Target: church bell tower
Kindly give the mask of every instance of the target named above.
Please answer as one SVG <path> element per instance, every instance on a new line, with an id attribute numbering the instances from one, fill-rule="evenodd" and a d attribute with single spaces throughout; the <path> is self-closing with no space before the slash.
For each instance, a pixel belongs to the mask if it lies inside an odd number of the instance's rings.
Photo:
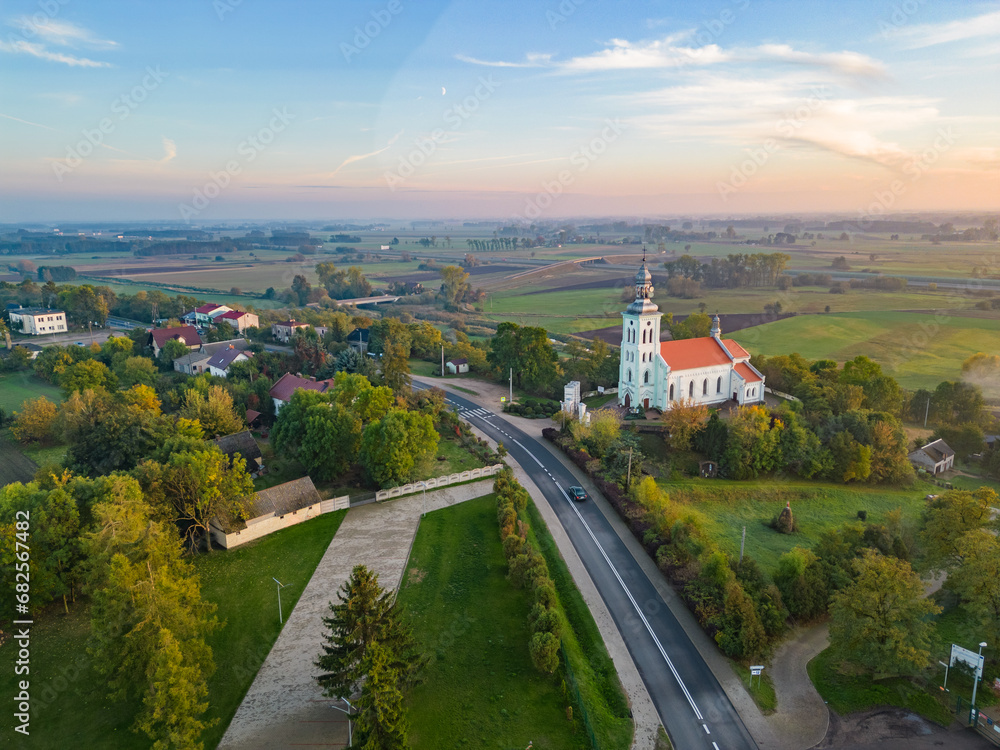
<path id="1" fill-rule="evenodd" d="M 635 300 L 630 303 L 623 314 L 623 321 L 618 400 L 621 406 L 648 408 L 656 405 L 655 393 L 657 378 L 657 360 L 659 353 L 660 327 L 660 314 L 657 306 L 652 302 L 653 290 L 652 277 L 647 266 L 644 248 L 642 264 L 635 277 Z"/>

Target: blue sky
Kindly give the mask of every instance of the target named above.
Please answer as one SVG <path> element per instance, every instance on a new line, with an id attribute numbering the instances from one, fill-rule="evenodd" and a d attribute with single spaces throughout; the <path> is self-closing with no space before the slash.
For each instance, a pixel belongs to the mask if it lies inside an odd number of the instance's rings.
<path id="1" fill-rule="evenodd" d="M 1000 65 L 1000 6 L 994 3 L 893 0 L 889 2 L 620 2 L 588 0 L 553 2 L 291 2 L 222 0 L 78 3 L 67 0 L 7 1 L 0 12 L 0 221 L 140 219 L 178 220 L 480 217 L 522 220 L 587 215 L 641 216 L 809 211 L 871 213 L 937 209 L 996 209 L 1000 200 L 1000 108 L 995 83 Z"/>

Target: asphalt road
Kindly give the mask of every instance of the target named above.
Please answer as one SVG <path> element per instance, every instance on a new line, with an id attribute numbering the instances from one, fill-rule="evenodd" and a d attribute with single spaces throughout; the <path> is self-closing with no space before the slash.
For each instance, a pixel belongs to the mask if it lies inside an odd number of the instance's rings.
<path id="1" fill-rule="evenodd" d="M 460 416 L 503 445 L 545 495 L 575 547 L 611 613 L 676 749 L 681 750 L 756 750 L 757 747 L 723 689 L 639 565 L 599 509 L 591 502 L 574 503 L 567 497 L 566 488 L 578 482 L 544 446 L 502 418 L 468 400 L 448 392 L 447 402 L 458 408 Z"/>

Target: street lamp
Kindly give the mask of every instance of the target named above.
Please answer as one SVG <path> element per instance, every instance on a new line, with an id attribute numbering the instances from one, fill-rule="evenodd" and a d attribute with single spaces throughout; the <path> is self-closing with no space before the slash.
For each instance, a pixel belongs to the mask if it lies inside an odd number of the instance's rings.
<path id="1" fill-rule="evenodd" d="M 978 669 L 974 673 L 974 680 L 972 696 L 972 708 L 975 708 L 976 693 L 978 682 L 981 677 L 982 663 L 981 659 Z M 979 656 L 982 657 L 982 649 L 988 645 L 984 642 L 979 643 Z"/>
<path id="2" fill-rule="evenodd" d="M 281 605 L 280 594 L 280 590 L 288 584 L 283 584 L 277 579 L 272 577 L 272 581 L 273 579 L 277 585 L 278 602 L 279 614 L 279 624 L 283 624 L 282 610 Z"/>
<path id="3" fill-rule="evenodd" d="M 353 745 L 352 734 L 351 711 L 353 707 L 347 699 L 341 697 L 337 699 L 344 702 L 349 708 L 346 710 L 330 703 L 330 707 L 344 712 L 348 717 L 349 740 L 348 745 L 349 747 Z"/>

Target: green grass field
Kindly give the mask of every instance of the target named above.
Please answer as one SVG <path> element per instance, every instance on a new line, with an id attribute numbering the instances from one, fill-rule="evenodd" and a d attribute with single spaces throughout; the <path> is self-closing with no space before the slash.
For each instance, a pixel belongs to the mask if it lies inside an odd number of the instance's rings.
<path id="1" fill-rule="evenodd" d="M 413 748 L 526 747 L 530 744 L 551 750 L 584 748 L 583 735 L 574 735 L 574 724 L 567 720 L 565 699 L 552 679 L 539 675 L 532 667 L 527 647 L 529 636 L 526 618 L 530 608 L 529 594 L 512 586 L 506 579 L 506 565 L 496 529 L 495 497 L 491 495 L 428 514 L 421 521 L 398 598 L 407 608 L 417 638 L 430 660 L 422 682 L 409 695 L 410 743 Z"/>
<path id="2" fill-rule="evenodd" d="M 867 355 L 881 364 L 885 372 L 898 380 L 904 388 L 935 388 L 942 380 L 956 380 L 960 375 L 961 362 L 977 352 L 994 352 L 1000 350 L 1000 324 L 997 320 L 959 317 L 945 314 L 888 312 L 884 313 L 848 313 L 795 317 L 740 331 L 733 336 L 752 353 L 770 355 L 796 352 L 809 359 L 831 358 L 842 362 L 860 355 Z"/>
<path id="3" fill-rule="evenodd" d="M 17 372 L 0 373 L 0 407 L 9 415 L 20 409 L 24 401 L 37 398 L 43 396 L 58 404 L 63 400 L 63 393 L 61 389 L 39 378 L 29 371 Z"/>
<path id="4" fill-rule="evenodd" d="M 858 510 L 866 510 L 868 522 L 881 523 L 889 511 L 902 507 L 904 523 L 914 524 L 925 505 L 924 496 L 938 489 L 920 481 L 907 490 L 864 485 L 846 485 L 769 478 L 764 480 L 744 482 L 720 479 L 693 479 L 659 484 L 673 499 L 686 503 L 701 514 L 706 532 L 729 556 L 738 556 L 743 526 L 747 527 L 745 554 L 754 558 L 768 574 L 774 570 L 781 555 L 796 546 L 811 548 L 823 532 L 856 520 Z M 781 534 L 766 525 L 779 511 L 789 502 L 800 531 L 793 534 Z"/>
<path id="5" fill-rule="evenodd" d="M 204 734 L 205 747 L 215 748 L 280 631 L 273 575 L 289 585 L 281 594 L 286 617 L 294 606 L 347 511 L 328 514 L 260 539 L 235 550 L 196 557 L 194 563 L 201 580 L 203 598 L 218 605 L 217 616 L 227 624 L 209 638 L 217 668 L 209 683 L 209 719 L 220 718 L 220 722 Z M 66 617 L 57 605 L 38 616 L 33 627 L 31 667 L 33 710 L 30 739 L 11 733 L 8 746 L 25 750 L 60 749 L 70 746 L 114 750 L 150 748 L 149 738 L 129 731 L 137 707 L 135 703 L 110 703 L 102 690 L 103 679 L 93 671 L 85 647 L 89 634 L 89 608 L 81 602 Z M 0 676 L 0 688 L 4 695 L 16 695 L 13 668 L 4 668 Z"/>

